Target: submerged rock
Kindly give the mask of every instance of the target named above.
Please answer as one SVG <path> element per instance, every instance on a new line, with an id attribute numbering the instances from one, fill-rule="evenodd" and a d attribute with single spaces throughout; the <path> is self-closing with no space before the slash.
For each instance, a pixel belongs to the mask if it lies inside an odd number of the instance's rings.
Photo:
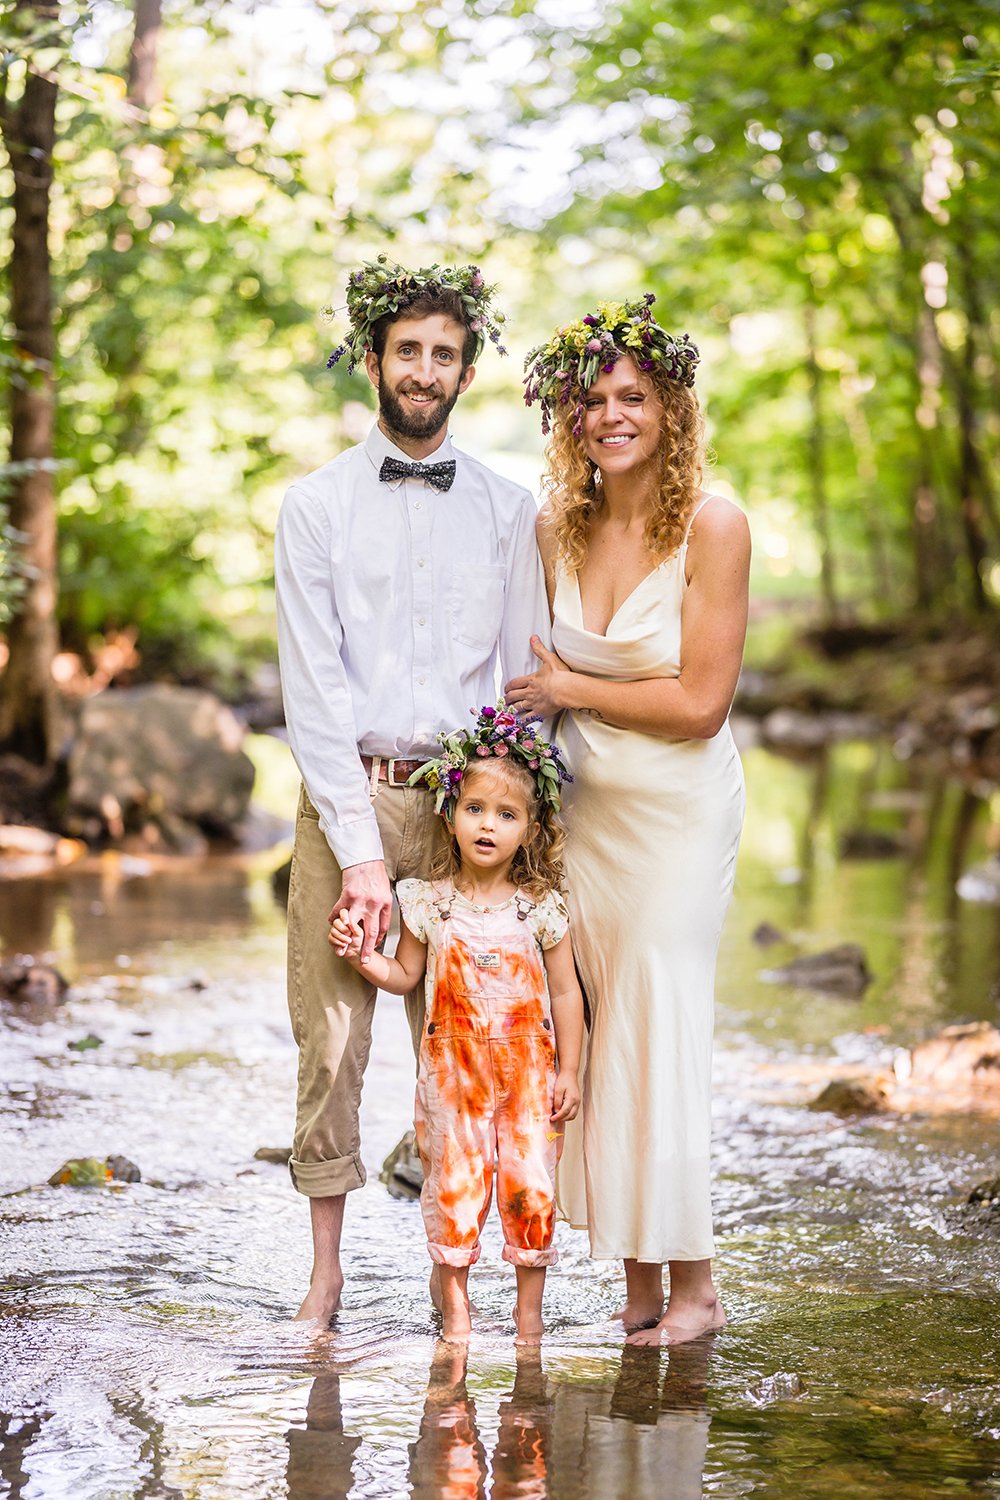
<path id="1" fill-rule="evenodd" d="M 758 1405 L 768 1405 L 779 1400 L 794 1398 L 802 1394 L 804 1389 L 801 1378 L 794 1372 L 777 1371 L 773 1375 L 759 1377 L 751 1380 L 748 1385 L 747 1392 L 748 1399 Z"/>
<path id="2" fill-rule="evenodd" d="M 423 1182 L 423 1171 L 416 1145 L 414 1130 L 409 1130 L 384 1160 L 380 1174 L 380 1181 L 386 1186 L 390 1196 L 399 1199 L 414 1199 L 419 1198 Z"/>
<path id="3" fill-rule="evenodd" d="M 123 1155 L 112 1155 L 102 1161 L 96 1158 L 83 1158 L 69 1159 L 47 1179 L 49 1185 L 79 1187 L 104 1186 L 113 1181 L 130 1182 L 142 1181 L 139 1168 Z"/>
<path id="4" fill-rule="evenodd" d="M 69 989 L 68 983 L 58 970 L 51 965 L 37 960 L 29 955 L 17 955 L 0 961 L 0 998 L 20 1003 L 60 1004 L 65 998 Z"/>
<path id="5" fill-rule="evenodd" d="M 972 1189 L 966 1200 L 969 1205 L 988 1205 L 996 1211 L 1000 1213 L 1000 1175 L 981 1183 Z"/>
<path id="6" fill-rule="evenodd" d="M 763 980 L 832 993 L 854 999 L 863 994 L 873 977 L 867 966 L 864 951 L 856 944 L 844 944 L 818 954 L 799 957 L 782 966 L 763 971 L 760 976 Z"/>
<path id="7" fill-rule="evenodd" d="M 259 1147 L 254 1154 L 254 1160 L 280 1165 L 287 1165 L 292 1155 L 292 1146 L 287 1147 Z"/>
<path id="8" fill-rule="evenodd" d="M 831 1081 L 809 1105 L 811 1111 L 835 1113 L 843 1118 L 882 1111 L 887 1106 L 887 1092 L 883 1085 L 876 1080 L 854 1079 L 837 1079 Z"/>

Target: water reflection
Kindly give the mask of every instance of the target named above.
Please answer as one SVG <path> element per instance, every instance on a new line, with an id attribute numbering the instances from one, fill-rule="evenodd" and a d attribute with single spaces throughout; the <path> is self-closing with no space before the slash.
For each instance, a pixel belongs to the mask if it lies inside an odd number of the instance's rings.
<path id="1" fill-rule="evenodd" d="M 661 1500 L 668 1475 L 672 1500 L 695 1500 L 701 1496 L 710 1422 L 706 1390 L 712 1337 L 667 1351 L 665 1365 L 660 1350 L 623 1348 L 616 1376 L 594 1383 L 576 1383 L 562 1364 L 555 1379 L 545 1372 L 542 1348 L 519 1347 L 509 1390 L 488 1392 L 486 1421 L 496 1430 L 491 1446 L 484 1441 L 476 1400 L 469 1388 L 469 1347 L 440 1340 L 434 1347 L 417 1437 L 408 1445 L 407 1494 L 419 1500 Z M 363 1440 L 360 1434 L 345 1432 L 339 1373 L 328 1371 L 313 1380 L 303 1426 L 288 1430 L 287 1500 L 359 1500 L 370 1488 L 355 1459 Z"/>

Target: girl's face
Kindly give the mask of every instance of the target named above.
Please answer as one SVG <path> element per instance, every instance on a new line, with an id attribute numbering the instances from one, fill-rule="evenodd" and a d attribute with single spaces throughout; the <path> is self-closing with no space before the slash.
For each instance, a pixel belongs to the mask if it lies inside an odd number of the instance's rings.
<path id="1" fill-rule="evenodd" d="M 453 816 L 452 828 L 463 864 L 473 870 L 494 871 L 511 864 L 520 846 L 528 839 L 531 826 L 530 809 L 525 795 L 500 772 L 479 768 L 466 775 Z"/>
<path id="2" fill-rule="evenodd" d="M 658 450 L 664 415 L 663 408 L 652 384 L 628 355 L 621 355 L 610 372 L 602 373 L 585 394 L 582 439 L 586 455 L 607 475 L 632 472 L 654 460 Z"/>

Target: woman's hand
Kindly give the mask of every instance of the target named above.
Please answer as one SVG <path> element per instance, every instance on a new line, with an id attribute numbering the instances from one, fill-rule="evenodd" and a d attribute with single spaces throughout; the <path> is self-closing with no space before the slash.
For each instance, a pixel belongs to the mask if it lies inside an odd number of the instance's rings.
<path id="1" fill-rule="evenodd" d="M 512 679 L 505 687 L 505 700 L 508 707 L 520 715 L 537 715 L 546 719 L 568 705 L 562 695 L 566 680 L 573 674 L 557 654 L 545 648 L 538 636 L 531 636 L 530 644 L 541 665 L 532 675 Z"/>

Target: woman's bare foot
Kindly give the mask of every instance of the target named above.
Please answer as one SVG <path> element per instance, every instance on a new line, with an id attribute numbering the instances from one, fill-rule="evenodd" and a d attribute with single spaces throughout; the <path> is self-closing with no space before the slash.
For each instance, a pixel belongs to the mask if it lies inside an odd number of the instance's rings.
<path id="1" fill-rule="evenodd" d="M 663 1316 L 653 1327 L 637 1330 L 628 1336 L 627 1343 L 634 1346 L 654 1346 L 684 1343 L 699 1338 L 708 1333 L 717 1331 L 725 1325 L 727 1319 L 718 1297 L 697 1301 L 686 1298 L 682 1304 L 680 1299 L 671 1299 Z"/>
<path id="2" fill-rule="evenodd" d="M 532 1312 L 522 1313 L 518 1305 L 514 1305 L 512 1315 L 516 1330 L 515 1344 L 519 1346 L 536 1345 L 540 1343 L 544 1332 L 544 1324 L 540 1315 Z"/>
<path id="3" fill-rule="evenodd" d="M 293 1321 L 314 1321 L 323 1329 L 327 1328 L 340 1307 L 343 1285 L 343 1275 L 322 1280 L 316 1279 L 312 1283 Z"/>
<path id="4" fill-rule="evenodd" d="M 624 1263 L 626 1282 L 626 1302 L 613 1316 L 615 1320 L 622 1322 L 627 1333 L 653 1327 L 664 1314 L 663 1269 L 661 1264 L 626 1259 Z"/>

